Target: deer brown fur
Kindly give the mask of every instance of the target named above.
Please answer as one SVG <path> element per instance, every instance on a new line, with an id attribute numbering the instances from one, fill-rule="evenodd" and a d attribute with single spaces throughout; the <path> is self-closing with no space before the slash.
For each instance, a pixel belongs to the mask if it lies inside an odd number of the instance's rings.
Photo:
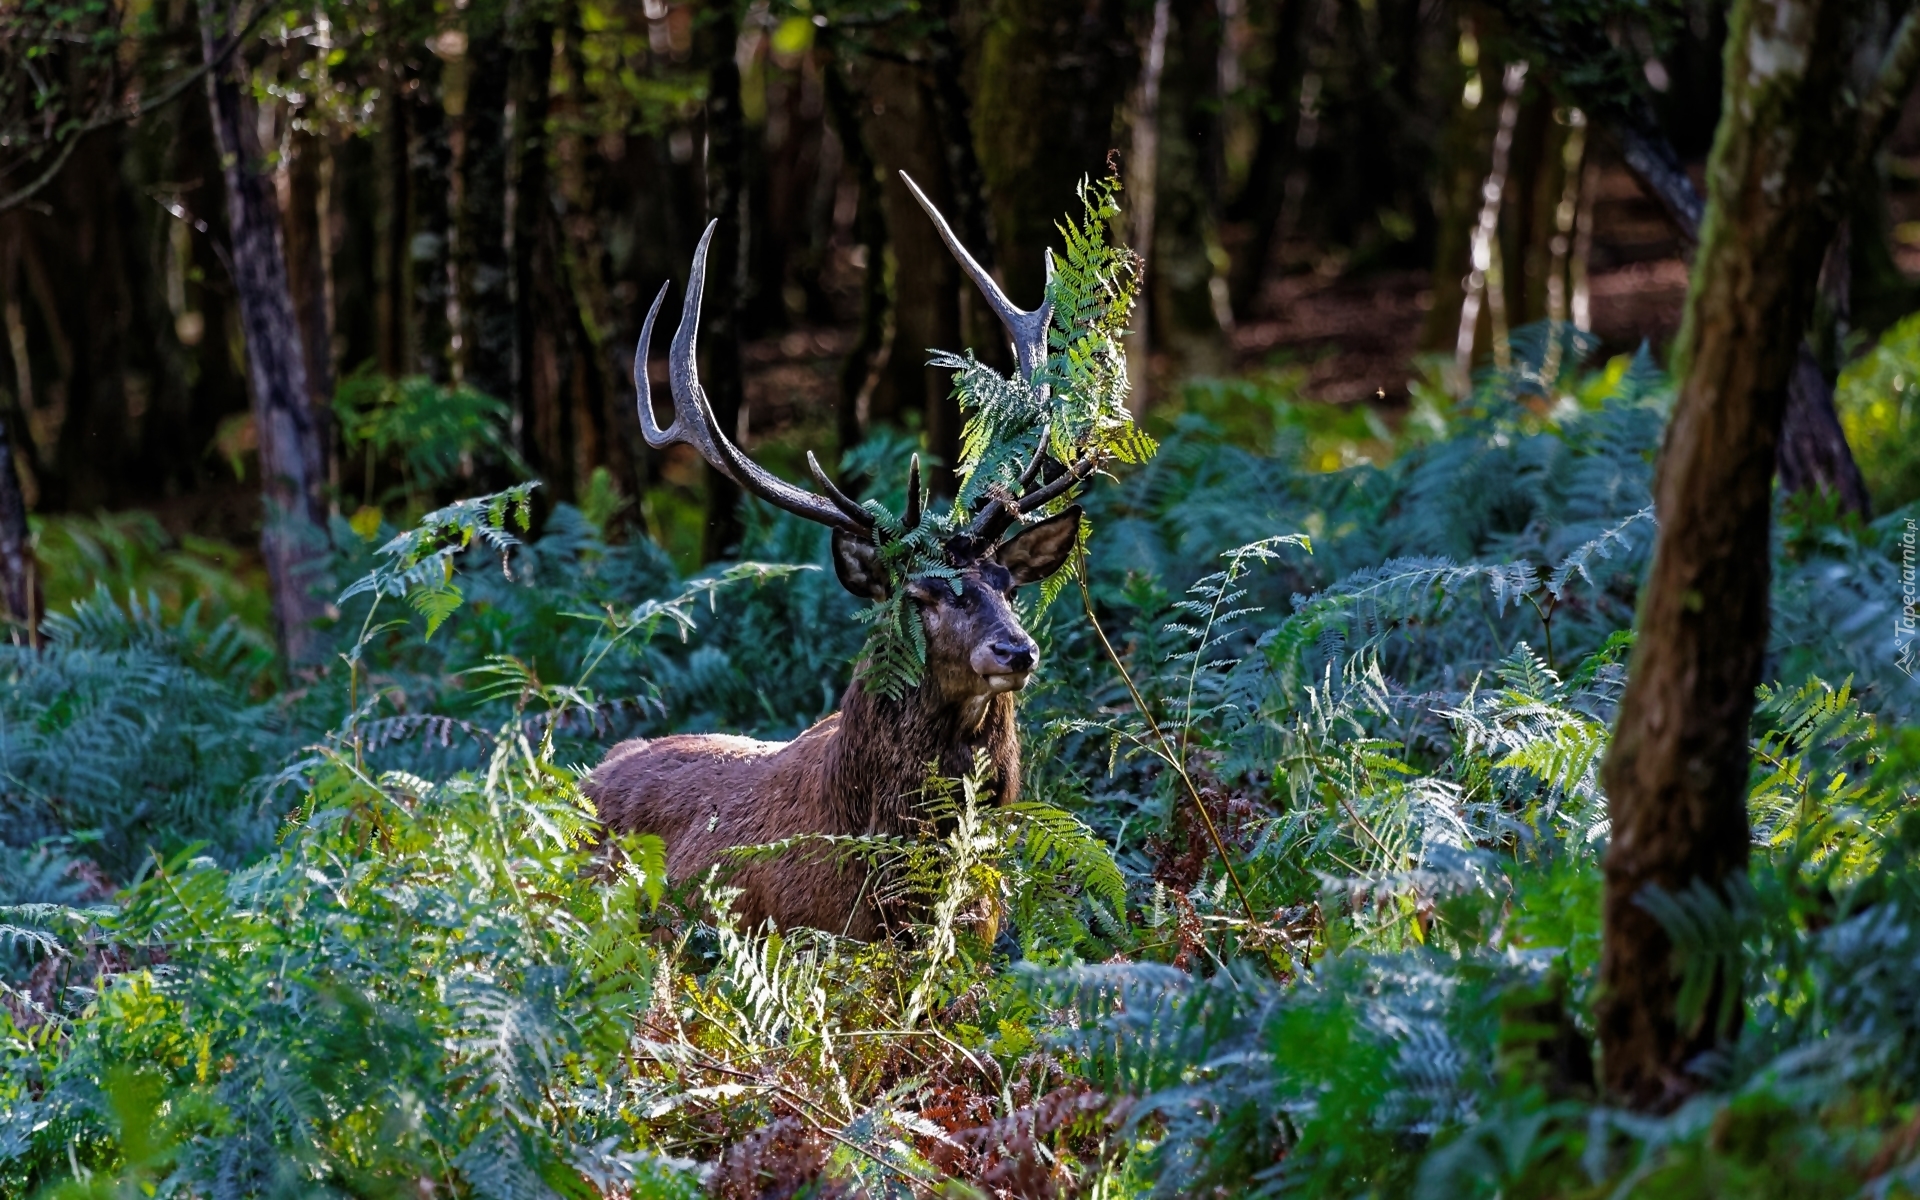
<path id="1" fill-rule="evenodd" d="M 667 292 L 663 286 L 643 324 L 634 367 L 642 434 L 656 450 L 685 443 L 744 491 L 794 515 L 832 527 L 834 566 L 842 585 L 857 596 L 880 600 L 902 587 L 926 633 L 926 666 L 917 688 L 893 700 L 851 684 L 838 711 L 786 744 L 725 735 L 683 735 L 618 744 L 583 786 L 605 824 L 615 831 L 658 834 L 666 844 L 669 877 L 682 881 L 720 863 L 731 849 L 810 835 L 914 835 L 922 822 L 920 800 L 931 769 L 949 778 L 969 773 L 979 753 L 989 761 L 995 801 L 1018 798 L 1021 762 L 1013 699 L 1036 666 L 1038 651 L 1013 611 L 1014 590 L 1058 571 L 1078 542 L 1081 512 L 1073 505 L 1002 540 L 1021 517 L 1057 507 L 1099 464 L 1094 454 L 1066 464 L 1051 460 L 1044 426 L 1015 494 L 996 486 L 979 500 L 969 522 L 946 536 L 940 573 L 893 580 L 881 558 L 883 533 L 874 512 L 845 497 L 808 454 L 818 493 L 784 482 L 752 462 L 721 430 L 697 378 L 695 344 L 707 252 L 716 225 L 710 223 L 695 252 L 679 327 L 671 342 L 668 373 L 676 415 L 663 430 L 653 412 L 646 358 L 654 323 Z M 885 931 L 887 924 L 865 867 L 818 844 L 801 844 L 779 858 L 740 864 L 731 881 L 743 889 L 735 907 L 750 928 L 770 919 L 781 927 L 804 925 L 869 939 Z M 1017 367 L 1031 384 L 1048 357 L 1049 304 L 1027 312 L 1014 307 L 909 179 L 910 187 L 1012 338 Z M 910 472 L 902 537 L 920 529 L 923 503 L 917 457 Z"/>
<path id="2" fill-rule="evenodd" d="M 995 803 L 1018 798 L 1021 766 L 1013 697 L 1037 663 L 1037 653 L 1011 608 L 1012 589 L 1057 569 L 1077 538 L 1079 510 L 1071 509 L 1004 545 L 996 558 L 963 569 L 958 593 L 943 579 L 916 581 L 907 588 L 927 632 L 927 666 L 919 688 L 897 699 L 867 693 L 856 680 L 846 691 L 841 708 L 786 744 L 712 733 L 629 741 L 616 746 L 585 786 L 604 823 L 615 831 L 657 834 L 667 844 L 669 877 L 684 880 L 721 861 L 732 847 L 771 843 L 802 835 L 912 835 L 919 832 L 918 799 L 931 769 L 951 778 L 971 771 L 977 753 L 987 756 Z M 807 925 L 870 940 L 883 932 L 884 921 L 865 868 L 820 846 L 802 847 L 779 859 L 741 865 L 730 881 L 743 890 L 734 910 L 751 928 L 770 918 L 781 927 Z M 841 544 L 835 548 L 857 560 L 840 566 L 842 580 L 860 581 L 861 550 Z"/>

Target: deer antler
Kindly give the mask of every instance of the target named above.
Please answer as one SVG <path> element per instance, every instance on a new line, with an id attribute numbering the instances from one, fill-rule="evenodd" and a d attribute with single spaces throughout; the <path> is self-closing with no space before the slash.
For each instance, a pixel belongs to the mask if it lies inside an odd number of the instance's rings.
<path id="1" fill-rule="evenodd" d="M 1023 378 L 1030 382 L 1048 356 L 1047 334 L 1051 318 L 1051 298 L 1045 298 L 1035 310 L 1027 311 L 1015 307 L 998 284 L 959 241 L 947 221 L 907 173 L 902 170 L 901 177 L 967 275 L 974 281 L 1012 339 L 1016 364 Z M 1032 488 L 1048 460 L 1049 430 L 1043 426 L 1033 460 L 1019 479 L 1020 496 L 988 499 L 962 535 L 979 546 L 996 542 L 1023 510 L 1034 510 L 1067 493 L 1098 466 L 1098 454 L 1090 453 L 1037 489 Z M 1053 264 L 1050 251 L 1046 259 L 1049 282 Z"/>
<path id="2" fill-rule="evenodd" d="M 807 456 L 809 471 L 825 493 L 824 497 L 787 483 L 761 468 L 731 442 L 720 428 L 696 373 L 695 349 L 709 243 L 719 222 L 711 221 L 700 239 L 691 268 L 680 323 L 670 344 L 669 373 L 675 416 L 664 430 L 657 424 L 652 407 L 646 360 L 654 323 L 669 288 L 664 283 L 645 320 L 636 351 L 634 373 L 639 417 L 646 442 L 657 450 L 680 442 L 694 448 L 711 466 L 747 492 L 795 516 L 868 537 L 876 524 L 874 516 L 844 494 L 826 475 L 811 451 Z"/>
<path id="3" fill-rule="evenodd" d="M 943 216 L 904 170 L 900 175 L 914 197 L 929 216 L 944 241 L 963 269 L 979 288 L 987 302 L 1003 325 L 1012 341 L 1017 369 L 1029 383 L 1047 358 L 1047 332 L 1051 317 L 1051 301 L 1045 297 L 1035 310 L 1025 311 L 1014 306 L 999 285 L 960 242 Z M 1052 260 L 1049 252 L 1047 260 L 1047 276 L 1052 276 Z"/>

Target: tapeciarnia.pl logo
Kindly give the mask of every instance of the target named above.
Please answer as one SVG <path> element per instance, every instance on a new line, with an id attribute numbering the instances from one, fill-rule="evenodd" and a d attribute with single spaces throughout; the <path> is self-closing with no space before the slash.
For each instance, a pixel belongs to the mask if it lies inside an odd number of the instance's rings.
<path id="1" fill-rule="evenodd" d="M 1902 556 L 1901 581 L 1902 604 L 1895 631 L 1896 667 L 1911 678 L 1920 662 L 1916 662 L 1916 608 L 1920 601 L 1920 589 L 1916 585 L 1916 519 L 1908 518 L 1902 536 Z"/>

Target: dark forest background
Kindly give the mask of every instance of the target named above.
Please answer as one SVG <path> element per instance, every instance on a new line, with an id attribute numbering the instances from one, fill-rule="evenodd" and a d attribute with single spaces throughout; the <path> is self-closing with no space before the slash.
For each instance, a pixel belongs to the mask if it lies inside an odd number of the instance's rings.
<path id="1" fill-rule="evenodd" d="M 1040 295 L 1044 252 L 1082 177 L 1121 173 L 1130 239 L 1146 252 L 1148 286 L 1132 351 L 1142 407 L 1177 403 L 1180 380 L 1286 365 L 1303 396 L 1395 416 L 1422 374 L 1455 389 L 1518 327 L 1547 317 L 1596 331 L 1606 353 L 1665 343 L 1680 321 L 1688 243 L 1632 154 L 1649 127 L 1696 180 L 1719 111 L 1721 6 L 1688 2 L 1628 21 L 1598 6 L 1599 52 L 1531 12 L 1463 0 L 933 0 L 923 3 L 597 4 L 584 0 L 346 3 L 283 11 L 164 0 L 151 6 L 23 4 L 6 9 L 0 104 L 0 409 L 26 508 L 44 514 L 147 507 L 169 528 L 248 544 L 261 524 L 259 467 L 233 231 L 207 78 L 236 82 L 235 131 L 274 221 L 323 476 L 306 485 L 316 517 L 534 474 L 545 502 L 635 496 L 622 515 L 689 562 L 721 555 L 740 533 L 731 495 L 712 489 L 689 452 L 649 453 L 639 435 L 630 370 L 640 319 L 662 280 L 680 284 L 705 221 L 722 221 L 701 341 L 709 393 L 749 446 L 790 467 L 783 445 L 849 448 L 878 427 L 906 430 L 951 463 L 959 422 L 947 380 L 925 368 L 926 349 L 968 346 L 1002 359 L 1001 338 L 898 177 L 911 172 L 1020 303 Z M 1916 173 L 1899 138 L 1855 203 L 1823 369 L 1912 306 L 1899 234 Z M 381 415 L 442 424 L 449 471 L 419 476 L 382 432 Z M 1580 102 L 1609 70 L 1601 112 Z"/>

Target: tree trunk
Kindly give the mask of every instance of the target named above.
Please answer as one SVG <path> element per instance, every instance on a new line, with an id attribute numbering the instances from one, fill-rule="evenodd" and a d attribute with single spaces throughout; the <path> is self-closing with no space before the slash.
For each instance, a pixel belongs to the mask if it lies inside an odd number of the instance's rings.
<path id="1" fill-rule="evenodd" d="M 406 229 L 406 249 L 409 267 L 408 362 L 410 371 L 444 384 L 451 378 L 452 332 L 448 314 L 450 287 L 449 190 L 452 158 L 442 94 L 443 67 L 437 55 L 417 45 L 412 49 L 419 62 L 408 72 L 410 102 L 407 115 L 408 198 L 409 216 Z"/>
<path id="2" fill-rule="evenodd" d="M 487 395 L 502 398 L 512 395 L 516 323 L 507 235 L 508 141 L 507 106 L 513 57 L 498 12 L 488 17 L 479 5 L 468 10 L 474 26 L 470 34 L 461 172 L 463 185 L 458 240 L 464 382 Z M 527 198 L 537 204 L 545 202 L 544 190 Z M 516 126 L 526 114 L 516 114 Z"/>
<path id="3" fill-rule="evenodd" d="M 1157 270 L 1143 282 L 1150 295 L 1155 344 L 1167 350 L 1182 374 L 1215 373 L 1227 366 L 1226 335 L 1232 315 L 1216 298 L 1218 219 L 1220 209 L 1218 56 L 1222 29 L 1217 7 L 1210 1 L 1176 6 L 1167 44 L 1160 102 L 1154 244 L 1148 252 Z"/>
<path id="4" fill-rule="evenodd" d="M 1717 891 L 1747 868 L 1750 834 L 1746 806 L 1750 717 L 1768 635 L 1769 529 L 1776 444 L 1821 258 L 1835 227 L 1851 130 L 1843 127 L 1843 0 L 1736 0 L 1728 40 L 1726 102 L 1708 171 L 1709 204 L 1674 362 L 1679 391 L 1662 454 L 1655 495 L 1660 524 L 1653 566 L 1640 603 L 1637 641 L 1605 772 L 1613 834 L 1605 859 L 1605 924 L 1598 1019 L 1607 1089 L 1639 1108 L 1668 1108 L 1698 1085 L 1687 1073 L 1688 1061 L 1738 1029 L 1737 980 L 1721 979 L 1701 1014 L 1678 1014 L 1673 944 L 1641 900 L 1650 887 L 1676 893 L 1698 884 Z"/>
<path id="5" fill-rule="evenodd" d="M 1000 268 L 1009 297 L 1024 308 L 1039 303 L 1044 285 L 1044 250 L 1057 243 L 1056 221 L 1077 209 L 1073 191 L 1083 176 L 1102 177 L 1109 149 L 1116 146 L 1117 117 L 1138 75 L 1137 52 L 1125 5 L 1111 0 L 992 0 L 980 40 L 973 127 L 978 155 L 991 204 Z"/>
<path id="6" fill-rule="evenodd" d="M 291 139 L 293 153 L 287 166 L 289 210 L 286 216 L 287 257 L 290 289 L 301 330 L 304 360 L 314 403 L 324 411 L 333 394 L 332 333 L 329 304 L 323 170 L 327 147 L 324 141 L 308 132 L 296 132 Z"/>
<path id="7" fill-rule="evenodd" d="M 1252 314 L 1271 261 L 1290 174 L 1295 164 L 1303 52 L 1303 18 L 1308 7 L 1306 0 L 1286 0 L 1272 16 L 1271 58 L 1262 87 L 1264 102 L 1260 107 L 1256 142 L 1244 186 L 1227 211 L 1228 220 L 1245 225 L 1244 239 L 1236 249 L 1229 271 L 1229 298 L 1235 313 Z"/>
<path id="8" fill-rule="evenodd" d="M 903 62 L 869 60 L 865 81 L 868 116 L 864 123 L 867 142 L 881 166 L 888 256 L 867 269 L 878 267 L 892 277 L 892 344 L 883 356 L 885 366 L 868 398 L 868 415 L 873 423 L 903 423 L 908 413 L 931 415 L 940 412 L 951 389 L 945 374 L 928 369 L 925 349 L 958 347 L 961 339 L 959 297 L 965 280 L 927 217 L 905 187 L 899 173 L 905 169 L 943 211 L 950 206 L 935 120 L 918 69 Z M 1040 298 L 1037 284 L 1030 293 L 1014 292 L 1016 304 L 1035 304 Z M 930 448 L 944 457 L 941 445 L 928 427 Z"/>
<path id="9" fill-rule="evenodd" d="M 971 101 L 963 85 L 964 55 L 960 37 L 962 15 L 957 0 L 937 0 L 926 46 L 926 95 L 944 162 L 949 207 L 946 214 L 957 235 L 989 273 L 995 273 L 999 265 L 989 208 L 985 178 L 978 153 Z M 983 361 L 1003 371 L 1013 370 L 1010 342 L 972 285 L 963 281 L 958 299 L 960 338 Z M 935 401 L 927 423 L 929 444 L 941 462 L 930 480 L 936 494 L 951 494 L 953 483 L 950 456 L 957 457 L 961 416 L 956 398 L 949 388 Z"/>
<path id="10" fill-rule="evenodd" d="M 317 645 L 314 626 L 324 604 L 313 592 L 326 547 L 322 498 L 324 460 L 281 243 L 279 205 L 260 164 L 234 63 L 230 60 L 207 74 L 207 96 L 223 167 L 228 212 L 233 283 L 240 306 L 265 507 L 262 547 L 279 635 L 290 664 L 306 664 Z M 202 50 L 207 62 L 215 60 L 217 40 L 228 24 L 217 18 L 212 0 L 200 0 Z"/>
<path id="11" fill-rule="evenodd" d="M 1833 493 L 1843 510 L 1867 516 L 1871 508 L 1865 484 L 1847 443 L 1834 406 L 1834 382 L 1803 335 L 1798 355 L 1805 362 L 1791 371 L 1776 464 L 1782 486 L 1790 493 L 1819 489 Z M 1697 243 L 1701 235 L 1703 203 L 1670 143 L 1660 134 L 1620 124 L 1611 129 L 1628 166 L 1645 190 L 1660 202 L 1676 228 L 1689 243 Z"/>
<path id="12" fill-rule="evenodd" d="M 536 244 L 541 216 L 548 208 L 547 132 L 552 63 L 552 24 L 535 21 L 518 73 L 514 133 L 515 161 L 512 260 L 512 292 L 514 299 L 514 354 L 511 371 L 516 449 L 538 470 L 541 466 L 538 453 L 539 407 L 533 359 L 539 311 Z"/>
<path id="13" fill-rule="evenodd" d="M 372 215 L 375 245 L 373 259 L 377 296 L 374 306 L 375 357 L 380 373 L 392 377 L 408 373 L 408 251 L 407 240 L 409 204 L 408 131 L 410 102 L 401 65 L 391 62 L 383 81 L 387 85 L 375 172 L 378 204 Z"/>
<path id="14" fill-rule="evenodd" d="M 743 397 L 742 361 L 739 330 L 740 305 L 745 291 L 746 240 L 751 230 L 745 185 L 745 133 L 740 90 L 740 74 L 736 63 L 737 21 L 730 6 L 718 4 L 699 16 L 695 38 L 697 58 L 708 72 L 708 91 L 705 105 L 707 214 L 721 223 L 710 245 L 700 339 L 707 356 L 701 374 L 717 421 L 730 436 L 736 428 Z M 706 518 L 702 544 L 703 561 L 715 561 L 737 546 L 742 530 L 738 514 L 739 489 L 729 480 L 708 466 Z"/>
<path id="15" fill-rule="evenodd" d="M 37 627 L 42 608 L 39 582 L 35 568 L 27 522 L 27 509 L 15 466 L 6 413 L 0 411 L 0 619 L 6 622 L 9 640 L 37 646 Z"/>
<path id="16" fill-rule="evenodd" d="M 1159 97 L 1171 8 L 1171 0 L 1155 0 L 1145 45 L 1139 90 L 1133 105 L 1131 149 L 1127 181 L 1131 191 L 1127 238 L 1136 249 L 1143 274 L 1150 280 L 1154 266 L 1151 257 L 1155 230 L 1159 157 L 1158 150 Z M 1151 402 L 1151 288 L 1141 290 L 1136 300 L 1131 339 L 1127 346 L 1128 372 L 1132 389 L 1127 402 L 1136 419 L 1143 418 Z"/>
<path id="17" fill-rule="evenodd" d="M 844 162 L 858 189 L 851 236 L 864 258 L 858 338 L 842 364 L 836 425 L 840 450 L 847 450 L 863 439 L 870 417 L 870 402 L 889 355 L 890 298 L 885 261 L 888 241 L 882 177 L 865 135 L 860 116 L 861 101 L 852 88 L 837 54 L 830 47 L 824 56 L 823 83 L 825 111 L 840 142 Z"/>

